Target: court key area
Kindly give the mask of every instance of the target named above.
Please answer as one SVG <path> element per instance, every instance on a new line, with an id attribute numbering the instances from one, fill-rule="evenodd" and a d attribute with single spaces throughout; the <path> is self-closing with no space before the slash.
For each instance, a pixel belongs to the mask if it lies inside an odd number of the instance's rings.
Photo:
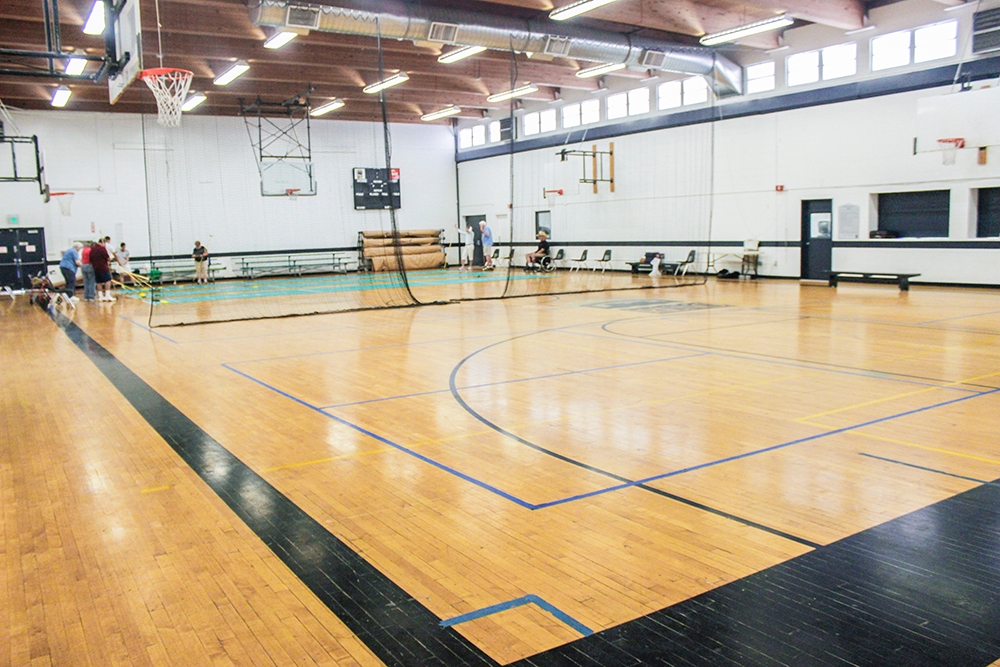
<path id="1" fill-rule="evenodd" d="M 25 381 L 3 397 L 8 454 L 3 462 L 4 620 L 9 642 L 0 664 L 28 664 L 42 655 L 83 664 L 630 665 L 990 665 L 1000 658 L 997 548 L 1000 544 L 1000 354 L 1000 303 L 994 291 L 842 285 L 836 290 L 784 281 L 713 282 L 679 289 L 552 295 L 290 318 L 148 329 L 146 305 L 140 298 L 53 318 L 24 302 L 6 303 L 0 323 L 12 348 L 8 370 Z M 101 429 L 85 426 L 94 412 L 102 413 Z"/>

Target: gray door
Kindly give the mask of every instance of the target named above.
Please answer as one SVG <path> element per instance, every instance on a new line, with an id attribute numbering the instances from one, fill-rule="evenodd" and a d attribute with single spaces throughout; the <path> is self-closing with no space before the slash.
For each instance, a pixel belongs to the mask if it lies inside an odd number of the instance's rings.
<path id="1" fill-rule="evenodd" d="M 466 227 L 471 226 L 474 236 L 474 253 L 471 264 L 475 266 L 480 266 L 484 265 L 483 251 L 481 233 L 479 223 L 486 220 L 486 215 L 477 215 L 473 216 L 465 216 Z"/>
<path id="2" fill-rule="evenodd" d="M 832 199 L 822 200 L 802 200 L 802 222 L 801 277 L 805 279 L 820 280 L 826 280 L 832 265 L 832 231 L 833 227 L 832 210 Z"/>

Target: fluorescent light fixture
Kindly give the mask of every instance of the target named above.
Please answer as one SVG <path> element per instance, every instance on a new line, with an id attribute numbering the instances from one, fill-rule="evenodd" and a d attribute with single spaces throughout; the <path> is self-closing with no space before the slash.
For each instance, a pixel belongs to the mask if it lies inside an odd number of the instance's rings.
<path id="1" fill-rule="evenodd" d="M 579 70 L 574 75 L 579 78 L 590 78 L 602 75 L 608 73 L 621 70 L 626 67 L 626 63 L 607 63 Z"/>
<path id="2" fill-rule="evenodd" d="M 298 36 L 298 33 L 292 32 L 281 31 L 276 33 L 266 40 L 263 46 L 268 49 L 278 49 L 285 45 Z"/>
<path id="3" fill-rule="evenodd" d="M 376 93 L 393 86 L 401 84 L 409 80 L 409 78 L 406 72 L 400 72 L 383 80 L 367 86 L 363 88 L 363 92 L 370 94 Z"/>
<path id="4" fill-rule="evenodd" d="M 91 35 L 103 35 L 105 28 L 105 5 L 103 0 L 96 0 L 93 6 L 83 29 L 84 34 Z"/>
<path id="5" fill-rule="evenodd" d="M 457 114 L 461 112 L 461 108 L 453 105 L 444 109 L 421 116 L 422 121 L 428 122 L 436 120 Z"/>
<path id="6" fill-rule="evenodd" d="M 191 111 L 205 101 L 207 97 L 203 92 L 195 92 L 185 101 L 181 107 L 181 111 L 184 112 Z"/>
<path id="7" fill-rule="evenodd" d="M 699 40 L 702 45 L 710 46 L 733 41 L 749 36 L 782 28 L 793 24 L 794 20 L 783 13 L 782 15 L 719 32 L 706 35 Z"/>
<path id="8" fill-rule="evenodd" d="M 772 54 L 791 49 L 791 45 L 784 45 L 776 48 L 764 51 L 765 54 Z"/>
<path id="9" fill-rule="evenodd" d="M 444 64 L 448 64 L 456 62 L 480 53 L 486 51 L 488 47 L 480 46 L 466 46 L 442 55 L 438 58 L 438 62 Z"/>
<path id="10" fill-rule="evenodd" d="M 866 32 L 871 31 L 876 29 L 876 25 L 872 24 L 858 29 L 847 31 L 844 34 L 849 36 Z"/>
<path id="11" fill-rule="evenodd" d="M 537 87 L 531 84 L 527 84 L 527 85 L 497 94 L 491 95 L 487 97 L 487 102 L 496 102 L 503 101 L 529 94 L 539 91 Z"/>
<path id="12" fill-rule="evenodd" d="M 87 60 L 83 58 L 70 58 L 67 62 L 64 69 L 64 73 L 69 76 L 80 76 L 84 71 L 87 64 Z"/>
<path id="13" fill-rule="evenodd" d="M 568 19 L 614 2 L 616 0 L 582 0 L 553 10 L 549 14 L 550 19 L 559 21 Z"/>
<path id="14" fill-rule="evenodd" d="M 224 86 L 228 84 L 245 73 L 249 70 L 249 65 L 244 60 L 239 60 L 214 80 L 214 84 L 218 86 Z"/>
<path id="15" fill-rule="evenodd" d="M 60 85 L 55 91 L 51 100 L 51 105 L 54 107 L 61 108 L 66 106 L 72 94 L 71 90 L 66 85 Z"/>
<path id="16" fill-rule="evenodd" d="M 315 117 L 321 116 L 337 109 L 339 109 L 345 106 L 345 102 L 341 98 L 337 98 L 310 111 L 310 116 Z"/>

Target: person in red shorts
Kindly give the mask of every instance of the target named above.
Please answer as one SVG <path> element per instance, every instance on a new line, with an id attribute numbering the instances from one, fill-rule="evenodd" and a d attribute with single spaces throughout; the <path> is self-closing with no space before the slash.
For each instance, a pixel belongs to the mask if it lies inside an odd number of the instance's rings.
<path id="1" fill-rule="evenodd" d="M 91 248 L 90 258 L 94 271 L 98 289 L 97 301 L 115 301 L 115 298 L 111 292 L 111 284 L 112 278 L 110 270 L 110 256 L 104 244 L 98 243 Z"/>

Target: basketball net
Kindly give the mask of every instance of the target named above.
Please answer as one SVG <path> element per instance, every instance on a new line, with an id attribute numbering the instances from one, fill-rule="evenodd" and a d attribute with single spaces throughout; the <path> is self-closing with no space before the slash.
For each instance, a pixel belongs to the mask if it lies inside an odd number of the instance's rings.
<path id="1" fill-rule="evenodd" d="M 947 138 L 945 139 L 939 139 L 938 142 L 942 149 L 942 164 L 947 165 L 955 165 L 959 148 L 964 148 L 965 142 L 963 138 Z"/>
<path id="2" fill-rule="evenodd" d="M 62 216 L 69 217 L 71 214 L 71 204 L 74 193 L 72 192 L 49 192 L 50 201 L 53 199 L 58 202 L 60 210 Z"/>
<path id="3" fill-rule="evenodd" d="M 187 70 L 171 68 L 153 68 L 144 70 L 139 75 L 153 93 L 156 99 L 158 108 L 158 116 L 157 121 L 161 126 L 173 128 L 180 126 L 181 114 L 181 107 L 186 99 L 193 76 L 193 72 Z"/>

